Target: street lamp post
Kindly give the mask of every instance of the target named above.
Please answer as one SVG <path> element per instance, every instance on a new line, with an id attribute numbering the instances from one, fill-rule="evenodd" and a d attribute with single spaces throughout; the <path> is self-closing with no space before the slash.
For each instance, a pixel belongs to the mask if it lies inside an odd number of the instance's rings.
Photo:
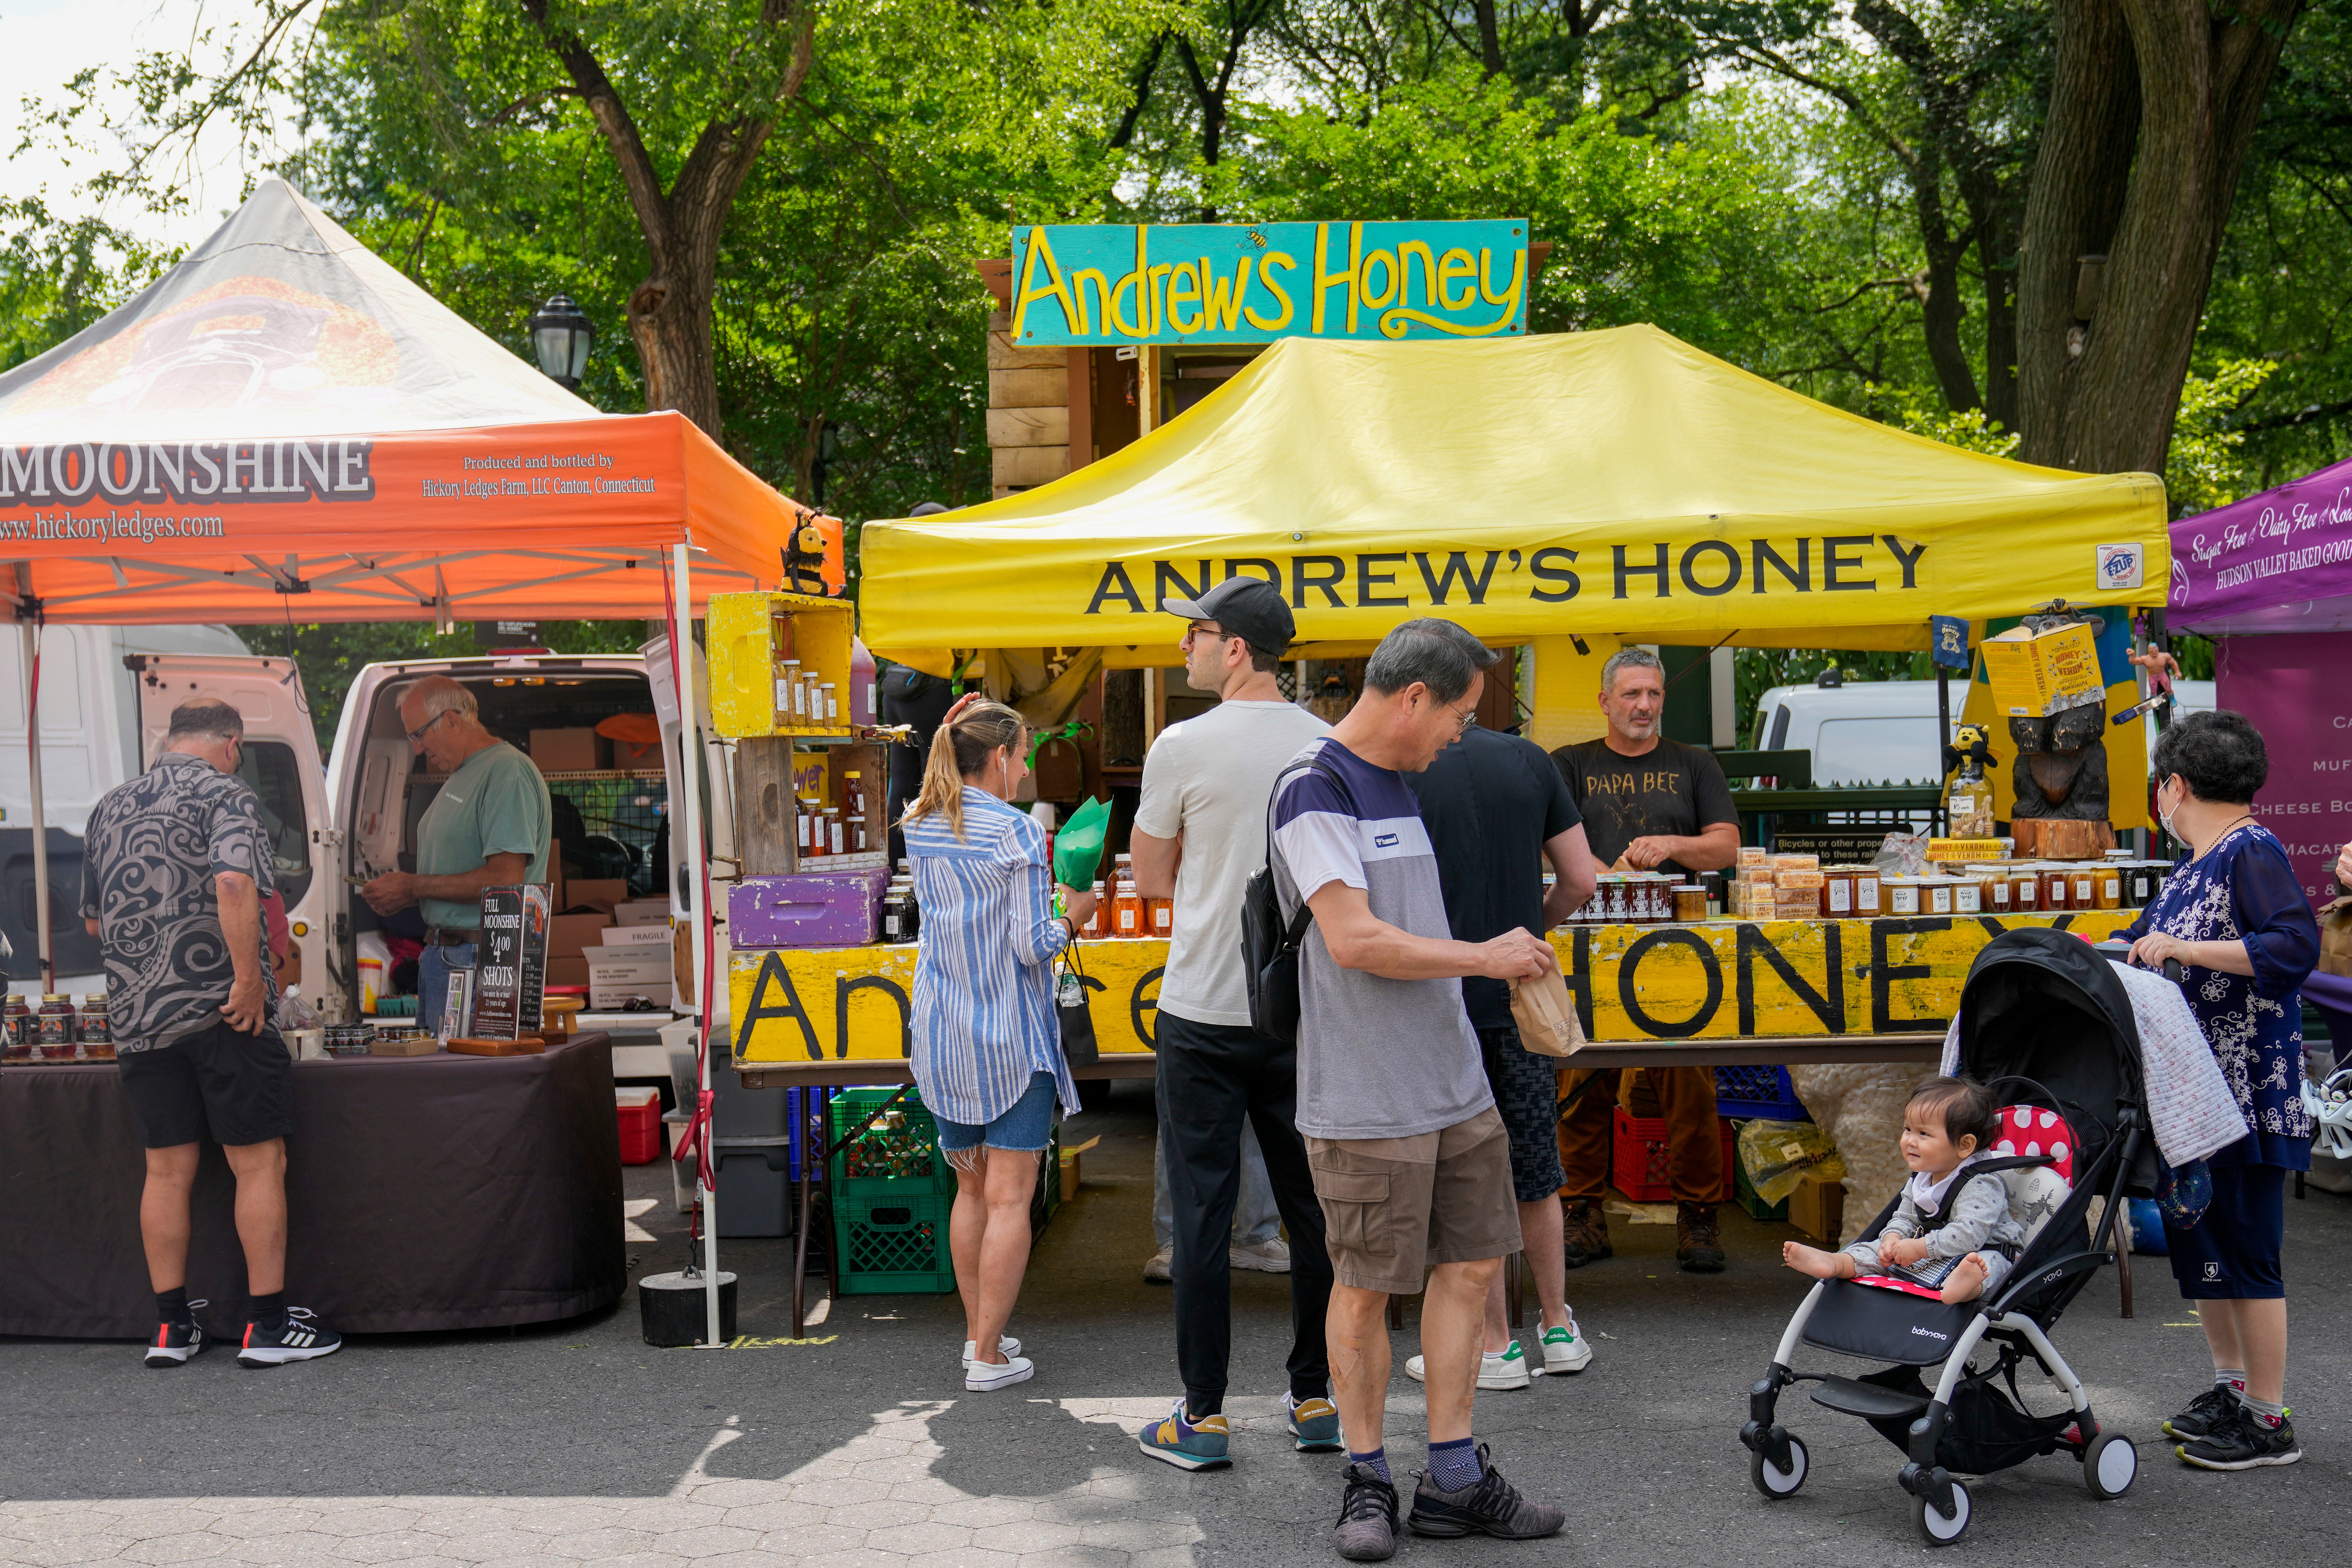
<path id="1" fill-rule="evenodd" d="M 577 391 L 583 379 L 595 331 L 586 315 L 568 295 L 557 293 L 530 318 L 529 326 L 535 355 L 541 372 L 568 390 Z"/>

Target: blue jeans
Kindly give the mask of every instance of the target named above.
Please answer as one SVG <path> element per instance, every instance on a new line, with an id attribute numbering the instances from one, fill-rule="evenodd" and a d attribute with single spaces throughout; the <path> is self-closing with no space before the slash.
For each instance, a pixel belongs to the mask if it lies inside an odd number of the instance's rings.
<path id="1" fill-rule="evenodd" d="M 476 944 L 469 942 L 449 947 L 427 943 L 420 956 L 418 970 L 418 1021 L 421 1027 L 437 1036 L 449 986 L 449 975 L 452 969 L 472 970 L 476 962 Z"/>
<path id="2" fill-rule="evenodd" d="M 1014 1104 L 985 1125 L 958 1122 L 934 1114 L 940 1151 L 950 1156 L 981 1144 L 1008 1152 L 1043 1152 L 1049 1144 L 1058 1091 L 1055 1074 L 1041 1069 L 1034 1073 L 1027 1089 Z"/>

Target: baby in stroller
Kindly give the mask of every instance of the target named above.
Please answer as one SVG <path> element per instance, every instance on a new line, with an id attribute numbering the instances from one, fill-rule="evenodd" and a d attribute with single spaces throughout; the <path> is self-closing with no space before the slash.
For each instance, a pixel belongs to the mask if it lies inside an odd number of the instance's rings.
<path id="1" fill-rule="evenodd" d="M 1964 1079 L 1937 1077 L 1922 1081 L 1906 1106 L 1900 1148 L 1912 1176 L 1880 1237 L 1832 1252 L 1792 1241 L 1784 1244 L 1785 1265 L 1814 1279 L 1879 1279 L 1951 1303 L 1971 1300 L 1996 1289 L 2008 1273 L 2026 1237 L 2011 1210 L 2008 1188 L 1997 1172 L 1971 1174 L 1969 1167 L 1989 1149 L 2000 1127 L 2000 1108 L 1987 1087 Z"/>

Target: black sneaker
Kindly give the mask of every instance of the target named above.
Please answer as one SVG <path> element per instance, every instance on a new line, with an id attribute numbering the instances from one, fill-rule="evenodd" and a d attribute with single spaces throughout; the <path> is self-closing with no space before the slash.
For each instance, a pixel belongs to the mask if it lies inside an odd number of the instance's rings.
<path id="1" fill-rule="evenodd" d="M 1348 1468 L 1341 1511 L 1333 1530 L 1333 1543 L 1341 1557 L 1350 1561 L 1384 1561 L 1394 1554 L 1399 1505 L 1396 1489 L 1366 1465 L 1352 1462 Z"/>
<path id="2" fill-rule="evenodd" d="M 2176 1447 L 2176 1455 L 2189 1466 L 2214 1470 L 2240 1470 L 2296 1463 L 2303 1457 L 2290 1422 L 2283 1418 L 2275 1427 L 2268 1426 L 2242 1405 L 2218 1424 L 2204 1436 Z"/>
<path id="3" fill-rule="evenodd" d="M 163 1322 L 155 1338 L 146 1350 L 144 1360 L 147 1367 L 161 1369 L 182 1365 L 200 1352 L 205 1342 L 203 1330 L 191 1320 L 183 1323 Z M 199 1300 L 187 1303 L 191 1310 L 207 1306 L 207 1301 Z"/>
<path id="4" fill-rule="evenodd" d="M 2213 1432 L 2223 1418 L 2239 1408 L 2239 1400 L 2233 1391 L 2218 1384 L 2210 1387 L 2191 1401 L 2185 1410 L 2161 1424 L 2161 1431 L 2167 1436 L 2184 1440 L 2200 1439 Z"/>
<path id="5" fill-rule="evenodd" d="M 339 1334 L 317 1320 L 308 1309 L 289 1308 L 285 1324 L 274 1331 L 262 1329 L 258 1324 L 248 1321 L 237 1357 L 238 1364 L 249 1368 L 264 1368 L 327 1356 L 340 1349 L 342 1342 Z"/>
<path id="6" fill-rule="evenodd" d="M 1599 1199 L 1578 1199 L 1566 1204 L 1564 1217 L 1564 1259 L 1566 1268 L 1579 1268 L 1613 1257 L 1613 1248 Z"/>
<path id="7" fill-rule="evenodd" d="M 1481 1444 L 1476 1451 L 1485 1474 L 1475 1485 L 1451 1493 L 1437 1486 L 1425 1471 L 1421 1476 L 1408 1523 L 1416 1533 L 1439 1537 L 1458 1537 L 1475 1531 L 1501 1539 L 1534 1539 L 1556 1533 L 1564 1526 L 1565 1510 L 1526 1500 L 1490 1465 L 1488 1446 Z"/>
<path id="8" fill-rule="evenodd" d="M 1727 1258 L 1720 1244 L 1716 1205 L 1682 1202 L 1676 1206 L 1677 1263 L 1685 1272 L 1713 1273 L 1724 1271 Z"/>

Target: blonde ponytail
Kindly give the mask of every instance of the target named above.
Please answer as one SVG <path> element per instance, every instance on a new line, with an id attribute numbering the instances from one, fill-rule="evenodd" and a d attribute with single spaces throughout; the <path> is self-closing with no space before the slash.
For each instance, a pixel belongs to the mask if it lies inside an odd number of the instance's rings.
<path id="1" fill-rule="evenodd" d="M 996 748 L 1020 745 L 1026 726 L 1014 710 L 990 700 L 971 704 L 936 730 L 927 758 L 920 791 L 903 815 L 901 826 L 935 813 L 944 814 L 952 834 L 961 841 L 963 837 L 961 792 L 965 776 L 977 773 Z"/>

